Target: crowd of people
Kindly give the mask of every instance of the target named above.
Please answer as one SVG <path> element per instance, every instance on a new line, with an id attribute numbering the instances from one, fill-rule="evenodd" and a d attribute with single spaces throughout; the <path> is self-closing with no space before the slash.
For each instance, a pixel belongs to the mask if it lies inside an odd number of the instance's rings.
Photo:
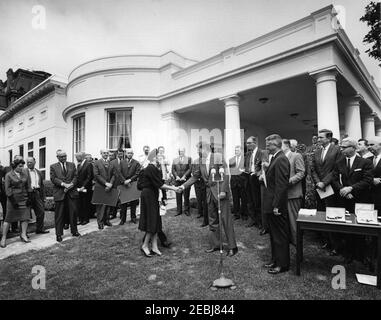
<path id="1" fill-rule="evenodd" d="M 300 208 L 316 209 L 323 212 L 328 207 L 342 207 L 354 214 L 355 203 L 373 203 L 376 210 L 381 211 L 381 137 L 356 140 L 347 137 L 339 141 L 333 137 L 332 131 L 324 129 L 313 135 L 310 147 L 299 143 L 294 139 L 284 139 L 278 134 L 267 136 L 265 150 L 259 149 L 257 139 L 252 136 L 247 139 L 244 147 L 236 145 L 234 157 L 225 161 L 221 150 L 216 150 L 213 144 L 201 141 L 197 146 L 197 160 L 187 156 L 185 148 L 179 148 L 177 157 L 171 161 L 166 156 L 163 146 L 150 150 L 149 146 L 143 147 L 143 154 L 136 159 L 131 148 L 114 152 L 101 150 L 99 159 L 93 159 L 91 155 L 81 152 L 75 154 L 77 164 L 68 161 L 65 151 L 57 150 L 58 162 L 50 166 L 50 179 L 53 184 L 53 195 L 55 203 L 55 224 L 56 240 L 61 243 L 65 228 L 70 229 L 72 236 L 80 236 L 76 225 L 85 225 L 96 215 L 99 230 L 109 225 L 120 207 L 120 225 L 126 224 L 127 210 L 130 207 L 130 222 L 137 224 L 136 209 L 140 202 L 140 215 L 138 229 L 144 232 L 141 250 L 145 257 L 161 256 L 158 243 L 167 248 L 170 244 L 164 232 L 160 212 L 166 205 L 168 189 L 176 192 L 176 215 L 190 215 L 190 187 L 194 185 L 197 203 L 198 218 L 203 218 L 200 227 L 209 226 L 209 245 L 205 252 L 210 253 L 219 250 L 220 238 L 220 218 L 227 241 L 227 256 L 234 256 L 238 251 L 234 230 L 234 220 L 242 219 L 247 222 L 247 228 L 257 227 L 261 236 L 270 233 L 271 260 L 264 265 L 272 275 L 290 270 L 290 244 L 296 246 L 296 222 Z M 16 156 L 10 167 L 0 169 L 2 181 L 0 196 L 3 212 L 3 221 L 1 247 L 5 247 L 8 231 L 17 229 L 20 221 L 20 237 L 23 242 L 30 242 L 27 231 L 32 208 L 36 216 L 36 233 L 48 233 L 44 228 L 44 208 L 45 192 L 41 172 L 35 168 L 35 158 L 29 157 L 25 162 L 21 156 Z M 323 249 L 329 250 L 329 255 L 343 255 L 347 264 L 357 259 L 372 267 L 376 252 L 376 241 L 371 237 L 353 236 L 330 233 L 320 235 Z M 122 190 L 134 187 L 141 191 L 139 199 L 123 200 Z M 335 192 L 331 196 L 321 199 L 316 191 L 332 187 Z"/>

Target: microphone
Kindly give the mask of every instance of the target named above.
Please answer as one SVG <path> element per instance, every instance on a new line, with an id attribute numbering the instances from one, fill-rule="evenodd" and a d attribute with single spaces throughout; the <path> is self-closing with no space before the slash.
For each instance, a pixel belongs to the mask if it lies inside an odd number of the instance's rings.
<path id="1" fill-rule="evenodd" d="M 221 178 L 220 178 L 222 182 L 224 179 L 224 168 L 222 167 L 219 168 L 219 173 Z"/>
<path id="2" fill-rule="evenodd" d="M 214 183 L 215 179 L 216 169 L 214 168 L 211 169 L 212 180 Z"/>

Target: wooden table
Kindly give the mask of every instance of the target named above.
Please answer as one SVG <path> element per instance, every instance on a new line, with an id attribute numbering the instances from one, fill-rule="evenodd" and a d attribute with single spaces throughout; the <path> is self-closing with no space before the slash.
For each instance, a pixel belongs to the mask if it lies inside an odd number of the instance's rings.
<path id="1" fill-rule="evenodd" d="M 359 224 L 356 222 L 355 215 L 346 216 L 346 220 L 352 223 L 344 222 L 336 222 L 326 221 L 325 212 L 318 211 L 316 216 L 309 216 L 299 215 L 297 221 L 297 245 L 296 268 L 296 275 L 300 276 L 300 265 L 303 259 L 303 236 L 304 230 L 312 230 L 326 232 L 332 232 L 352 234 L 372 236 L 377 236 L 377 288 L 381 290 L 381 225 Z"/>

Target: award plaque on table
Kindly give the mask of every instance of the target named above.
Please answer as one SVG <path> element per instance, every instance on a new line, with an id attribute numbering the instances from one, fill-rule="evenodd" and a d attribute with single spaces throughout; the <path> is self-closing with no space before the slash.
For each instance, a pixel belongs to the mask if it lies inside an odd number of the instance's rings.
<path id="1" fill-rule="evenodd" d="M 122 204 L 136 200 L 137 200 L 140 198 L 141 190 L 140 192 L 137 188 L 137 181 L 133 181 L 129 186 L 122 185 L 118 186 L 118 189 L 120 193 L 119 195 L 121 204 Z"/>
<path id="2" fill-rule="evenodd" d="M 117 204 L 119 192 L 117 189 L 113 188 L 111 190 L 107 191 L 106 191 L 104 187 L 99 185 L 95 185 L 91 203 L 94 204 L 101 204 L 110 206 L 115 207 Z"/>
<path id="3" fill-rule="evenodd" d="M 346 222 L 345 217 L 345 208 L 333 207 L 327 207 L 326 210 L 326 221 L 341 222 Z"/>
<path id="4" fill-rule="evenodd" d="M 376 210 L 358 209 L 356 213 L 356 217 L 357 223 L 362 224 L 374 224 L 378 225 L 378 211 Z"/>
<path id="5" fill-rule="evenodd" d="M 374 210 L 374 204 L 372 203 L 355 203 L 355 214 L 357 217 L 357 211 L 360 210 Z"/>

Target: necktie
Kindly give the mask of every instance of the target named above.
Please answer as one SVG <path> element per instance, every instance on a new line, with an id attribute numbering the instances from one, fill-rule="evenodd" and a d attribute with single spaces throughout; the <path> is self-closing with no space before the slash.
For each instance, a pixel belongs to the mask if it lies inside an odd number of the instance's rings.
<path id="1" fill-rule="evenodd" d="M 209 166 L 210 158 L 209 155 L 206 159 L 206 168 L 208 175 L 209 173 Z"/>
<path id="2" fill-rule="evenodd" d="M 239 164 L 239 159 L 237 155 L 236 157 L 236 168 L 238 168 Z"/>
<path id="3" fill-rule="evenodd" d="M 105 164 L 104 164 L 107 169 L 109 165 L 108 161 L 105 161 Z"/>
<path id="4" fill-rule="evenodd" d="M 67 172 L 66 168 L 65 163 L 61 164 L 63 165 L 63 173 L 66 177 Z"/>
<path id="5" fill-rule="evenodd" d="M 77 171 L 80 171 L 81 167 L 81 163 L 78 163 L 77 167 Z"/>
<path id="6" fill-rule="evenodd" d="M 325 154 L 326 148 L 327 147 L 323 147 L 322 152 L 321 160 L 324 161 Z"/>
<path id="7" fill-rule="evenodd" d="M 350 158 L 347 158 L 347 165 L 348 173 L 350 171 L 351 167 L 350 162 Z"/>
<path id="8" fill-rule="evenodd" d="M 377 167 L 378 161 L 378 157 L 374 157 L 373 164 L 375 169 Z"/>

